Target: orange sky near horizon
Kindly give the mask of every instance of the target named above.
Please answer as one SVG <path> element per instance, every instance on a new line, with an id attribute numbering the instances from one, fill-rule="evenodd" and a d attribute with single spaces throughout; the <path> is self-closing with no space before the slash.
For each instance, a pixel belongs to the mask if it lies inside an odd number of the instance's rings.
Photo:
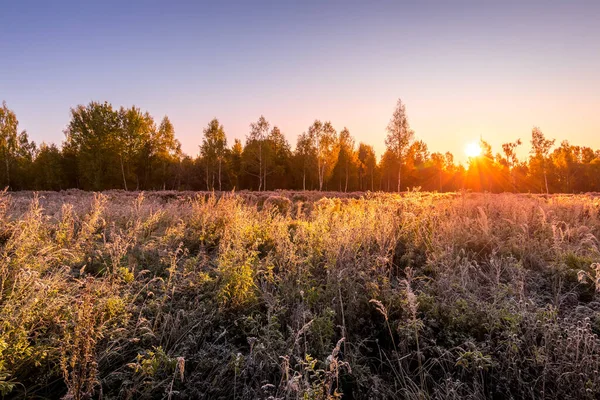
<path id="1" fill-rule="evenodd" d="M 486 93 L 477 91 L 462 94 L 460 101 L 440 96 L 427 98 L 415 87 L 414 94 L 406 90 L 407 95 L 402 97 L 416 139 L 425 141 L 431 152 L 452 152 L 456 162 L 466 163 L 465 145 L 481 138 L 491 144 L 494 154 L 502 151 L 501 144 L 519 139 L 524 143 L 517 149 L 520 160 L 528 157 L 530 146 L 531 131 L 534 126 L 539 126 L 547 137 L 556 139 L 556 146 L 564 139 L 575 145 L 588 146 L 600 151 L 600 106 L 591 87 L 586 90 L 575 90 L 565 86 L 561 92 L 548 93 L 543 91 L 522 96 L 516 87 L 513 91 L 498 87 L 486 89 L 489 98 L 481 97 Z M 324 99 L 313 104 L 300 104 L 293 101 L 284 101 L 278 108 L 263 112 L 257 104 L 251 105 L 245 110 L 240 109 L 235 120 L 215 114 L 224 125 L 230 145 L 236 137 L 244 141 L 250 124 L 263 113 L 271 123 L 279 126 L 294 148 L 297 136 L 308 129 L 314 119 L 331 120 L 337 131 L 348 127 L 357 144 L 361 141 L 373 146 L 379 158 L 385 150 L 386 127 L 394 108 L 396 100 L 391 93 L 386 96 L 363 96 L 363 103 L 348 105 L 337 103 L 333 104 Z M 185 110 L 174 110 L 170 115 L 178 131 L 200 132 L 203 127 L 195 124 L 187 126 L 178 122 L 187 120 Z M 186 140 L 190 135 L 184 135 L 182 140 L 185 150 L 190 154 L 197 154 L 198 148 L 194 140 Z M 238 121 L 246 119 L 247 123 Z"/>

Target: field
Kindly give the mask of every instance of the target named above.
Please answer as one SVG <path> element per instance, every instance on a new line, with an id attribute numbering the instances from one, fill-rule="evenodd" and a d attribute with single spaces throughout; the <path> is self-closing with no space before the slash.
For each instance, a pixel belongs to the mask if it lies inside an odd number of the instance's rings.
<path id="1" fill-rule="evenodd" d="M 397 399 L 594 399 L 600 397 L 600 197 L 591 194 L 579 196 L 410 192 L 405 194 L 288 192 L 250 193 L 147 192 L 142 193 L 111 191 L 99 194 L 78 191 L 3 193 L 0 199 L 0 390 L 7 398 L 126 399 Z"/>

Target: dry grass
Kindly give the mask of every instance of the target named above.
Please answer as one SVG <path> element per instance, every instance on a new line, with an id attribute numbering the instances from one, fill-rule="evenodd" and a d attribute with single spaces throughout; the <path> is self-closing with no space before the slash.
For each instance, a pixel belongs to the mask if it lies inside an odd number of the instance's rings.
<path id="1" fill-rule="evenodd" d="M 0 393 L 15 398 L 121 399 L 152 398 L 318 399 L 337 398 L 485 399 L 490 398 L 598 398 L 600 394 L 600 279 L 600 199 L 592 195 L 564 196 L 406 193 L 401 196 L 376 193 L 328 194 L 311 192 L 232 193 L 150 192 L 145 194 L 113 191 L 100 194 L 71 191 L 3 194 L 0 199 Z"/>

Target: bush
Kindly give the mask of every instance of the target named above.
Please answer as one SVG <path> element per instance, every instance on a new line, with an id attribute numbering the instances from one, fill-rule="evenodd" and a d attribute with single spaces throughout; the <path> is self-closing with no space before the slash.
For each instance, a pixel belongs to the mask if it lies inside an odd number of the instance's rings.
<path id="1" fill-rule="evenodd" d="M 292 206 L 292 202 L 286 197 L 270 195 L 265 201 L 263 205 L 263 209 L 276 209 L 280 213 L 285 215 L 290 211 Z"/>

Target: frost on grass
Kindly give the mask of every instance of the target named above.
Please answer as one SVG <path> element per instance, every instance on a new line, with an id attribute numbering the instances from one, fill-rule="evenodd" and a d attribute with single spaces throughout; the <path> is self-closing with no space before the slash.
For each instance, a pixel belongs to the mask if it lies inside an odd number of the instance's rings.
<path id="1" fill-rule="evenodd" d="M 233 398 L 240 399 L 415 398 L 449 399 L 524 398 L 598 398 L 600 394 L 600 248 L 600 199 L 589 196 L 560 196 L 408 193 L 402 196 L 386 194 L 291 192 L 254 193 L 132 192 L 109 191 L 102 194 L 71 191 L 4 194 L 0 197 L 0 393 L 11 397 L 80 398 Z"/>

